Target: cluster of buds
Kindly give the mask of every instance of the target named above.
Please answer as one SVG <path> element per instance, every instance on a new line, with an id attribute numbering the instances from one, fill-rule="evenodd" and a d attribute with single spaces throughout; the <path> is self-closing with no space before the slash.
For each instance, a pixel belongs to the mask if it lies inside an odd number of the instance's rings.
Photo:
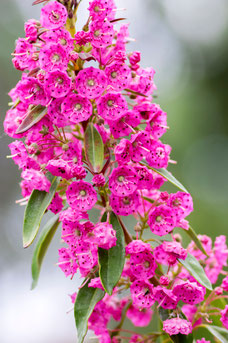
<path id="1" fill-rule="evenodd" d="M 218 299 L 228 297 L 223 293 L 228 291 L 228 276 L 224 268 L 227 264 L 228 251 L 224 236 L 217 237 L 213 248 L 211 238 L 201 235 L 184 248 L 180 236 L 174 233 L 176 227 L 188 232 L 190 228 L 186 217 L 194 210 L 191 194 L 183 190 L 171 194 L 159 189 L 167 180 L 163 171 L 173 162 L 170 158 L 171 147 L 160 140 L 167 129 L 167 115 L 153 99 L 153 93 L 156 88 L 153 79 L 154 69 L 140 67 L 140 55 L 139 51 L 127 52 L 129 39 L 128 25 L 124 24 L 118 30 L 114 27 L 121 19 L 116 18 L 117 9 L 113 0 L 94 0 L 89 3 L 89 17 L 82 30 L 75 33 L 75 23 L 79 1 L 45 1 L 41 11 L 40 21 L 30 20 L 25 23 L 25 37 L 17 40 L 13 58 L 15 68 L 22 71 L 21 79 L 9 94 L 12 100 L 12 107 L 8 110 L 4 123 L 5 132 L 15 140 L 9 145 L 12 158 L 22 171 L 21 190 L 25 204 L 34 190 L 50 193 L 53 178 L 58 179 L 58 186 L 46 209 L 57 215 L 62 225 L 62 239 L 64 246 L 59 249 L 59 266 L 68 278 L 78 273 L 85 279 L 83 287 L 104 290 L 103 298 L 94 305 L 92 313 L 88 319 L 88 326 L 98 337 L 101 343 L 122 342 L 124 332 L 130 342 L 154 342 L 161 336 L 189 335 L 202 324 L 212 322 L 214 315 L 220 315 L 222 323 L 228 329 L 228 305 L 221 311 L 212 304 Z M 146 327 L 151 321 L 155 307 L 165 310 L 166 316 L 160 333 L 137 334 L 137 328 L 133 332 L 122 329 L 125 316 L 137 327 Z M 119 270 L 119 276 L 110 293 L 100 273 L 103 266 L 100 255 L 115 251 L 120 252 L 115 257 Z M 216 283 L 219 277 L 223 276 L 223 282 L 208 295 L 203 283 L 186 267 L 188 255 L 204 268 L 209 283 Z M 136 222 L 128 231 L 121 217 L 130 217 Z M 110 319 L 121 322 L 116 329 L 109 328 Z M 120 249 L 122 235 L 126 245 Z M 72 297 L 74 304 L 77 297 L 75 293 Z M 209 342 L 202 338 L 197 343 Z M 95 212 L 97 220 L 92 220 Z"/>

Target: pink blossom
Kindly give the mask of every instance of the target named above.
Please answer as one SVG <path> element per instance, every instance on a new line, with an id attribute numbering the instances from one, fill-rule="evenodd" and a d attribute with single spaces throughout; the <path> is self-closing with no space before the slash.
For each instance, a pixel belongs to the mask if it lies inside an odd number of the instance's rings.
<path id="1" fill-rule="evenodd" d="M 96 192 L 89 182 L 81 181 L 73 181 L 68 187 L 66 192 L 67 200 L 70 206 L 80 211 L 86 211 L 92 208 L 95 204 L 97 200 L 97 196 Z"/>
<path id="2" fill-rule="evenodd" d="M 186 320 L 179 318 L 171 318 L 173 319 L 168 319 L 163 322 L 163 330 L 170 335 L 170 336 L 179 334 L 180 333 L 186 335 L 190 334 L 192 331 L 192 327 L 191 323 Z"/>
<path id="3" fill-rule="evenodd" d="M 64 25 L 66 23 L 67 15 L 67 11 L 65 7 L 63 5 L 56 1 L 52 2 L 50 2 L 41 9 L 41 13 L 40 20 L 42 26 L 48 29 L 57 29 Z"/>

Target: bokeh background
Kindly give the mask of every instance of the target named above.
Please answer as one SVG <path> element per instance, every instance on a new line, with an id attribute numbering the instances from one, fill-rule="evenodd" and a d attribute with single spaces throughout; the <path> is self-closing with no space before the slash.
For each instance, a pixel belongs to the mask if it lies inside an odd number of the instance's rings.
<path id="1" fill-rule="evenodd" d="M 173 165 L 169 168 L 190 191 L 194 199 L 194 212 L 190 218 L 191 224 L 198 233 L 208 234 L 214 237 L 227 232 L 228 196 L 228 19 L 228 0 L 117 0 L 117 6 L 127 8 L 123 15 L 130 24 L 130 35 L 136 40 L 129 46 L 129 50 L 142 50 L 142 66 L 152 66 L 156 71 L 157 101 L 168 114 L 168 123 L 171 128 L 162 140 L 173 147 L 172 159 L 178 161 L 177 165 Z M 0 134 L 1 181 L 0 220 L 0 343 L 70 343 L 76 342 L 72 305 L 68 296 L 76 290 L 80 280 L 69 281 L 60 270 L 55 266 L 60 235 L 57 234 L 45 259 L 37 289 L 30 291 L 31 278 L 30 265 L 33 247 L 23 250 L 21 235 L 24 208 L 15 204 L 15 200 L 21 198 L 19 186 L 20 174 L 13 162 L 5 157 L 9 153 L 7 145 L 12 141 L 5 136 L 1 123 Z M 30 18 L 39 18 L 40 6 L 32 6 L 32 0 L 0 0 L 0 105 L 1 121 L 2 123 L 9 99 L 6 93 L 15 85 L 21 74 L 13 69 L 10 55 L 14 48 L 14 42 L 18 36 L 23 37 L 23 22 Z M 86 8 L 89 0 L 83 0 L 77 28 L 86 20 Z"/>

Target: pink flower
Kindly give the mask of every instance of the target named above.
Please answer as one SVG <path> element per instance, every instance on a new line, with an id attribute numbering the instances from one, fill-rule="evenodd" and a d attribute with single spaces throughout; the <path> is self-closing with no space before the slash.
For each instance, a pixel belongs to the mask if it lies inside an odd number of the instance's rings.
<path id="1" fill-rule="evenodd" d="M 24 25 L 25 35 L 28 39 L 29 37 L 29 41 L 32 42 L 36 41 L 37 37 L 38 25 L 37 27 L 38 22 L 36 20 L 32 19 L 31 19 L 26 22 L 25 23 Z"/>
<path id="2" fill-rule="evenodd" d="M 132 132 L 132 128 L 134 128 L 139 125 L 141 120 L 140 116 L 138 112 L 133 110 L 128 110 L 121 114 L 121 116 L 116 120 L 110 121 L 109 124 L 112 135 L 113 133 L 114 138 L 118 138 L 120 137 L 127 136 Z"/>
<path id="3" fill-rule="evenodd" d="M 113 26 L 110 22 L 106 21 L 102 21 L 96 20 L 98 21 L 92 21 L 89 27 L 89 30 L 91 38 L 91 43 L 93 47 L 98 48 L 102 48 L 106 47 L 111 44 L 114 36 L 114 31 Z"/>
<path id="4" fill-rule="evenodd" d="M 75 40 L 78 45 L 86 45 L 89 41 L 90 43 L 91 37 L 89 32 L 82 31 L 78 31 L 75 35 Z"/>
<path id="5" fill-rule="evenodd" d="M 153 286 L 149 282 L 141 280 L 136 280 L 131 284 L 130 288 L 133 304 L 134 305 L 139 308 L 150 308 L 154 303 L 155 302 L 153 292 Z"/>
<path id="6" fill-rule="evenodd" d="M 167 234 L 173 230 L 175 226 L 175 217 L 173 212 L 168 206 L 164 205 L 160 205 L 152 210 L 149 216 L 148 225 L 149 225 L 152 232 L 157 235 L 162 236 Z"/>
<path id="7" fill-rule="evenodd" d="M 63 114 L 67 119 L 69 121 L 73 124 L 76 124 L 82 121 L 86 121 L 92 114 L 92 105 L 90 101 L 88 99 L 76 94 L 70 94 L 72 95 L 66 97 L 62 103 L 61 109 Z"/>
<path id="8" fill-rule="evenodd" d="M 42 26 L 48 29 L 57 29 L 63 26 L 66 22 L 68 14 L 66 9 L 63 5 L 56 1 L 52 2 L 50 2 L 41 9 L 41 13 L 40 20 Z"/>
<path id="9" fill-rule="evenodd" d="M 129 67 L 126 64 L 114 63 L 109 66 L 105 68 L 105 72 L 107 76 L 109 85 L 111 85 L 112 86 L 114 90 L 119 91 L 124 90 L 122 89 L 128 88 L 130 82 L 131 76 L 131 71 Z"/>
<path id="10" fill-rule="evenodd" d="M 28 77 L 18 82 L 17 87 L 17 92 L 19 99 L 23 102 L 28 104 L 41 105 L 46 105 L 48 100 L 46 93 L 44 88 L 36 78 L 32 77 Z"/>
<path id="11" fill-rule="evenodd" d="M 141 252 L 148 251 L 152 251 L 151 247 L 149 243 L 144 243 L 143 241 L 139 240 L 134 240 L 126 246 L 126 254 L 137 254 Z"/>
<path id="12" fill-rule="evenodd" d="M 132 161 L 137 162 L 141 161 L 143 158 L 145 156 L 150 152 L 151 148 L 151 140 L 149 134 L 145 131 L 141 131 L 131 136 L 132 152 L 131 157 Z"/>
<path id="13" fill-rule="evenodd" d="M 140 252 L 131 254 L 130 259 L 130 268 L 132 273 L 135 277 L 136 278 L 141 280 L 145 280 L 149 279 L 154 276 L 155 272 L 155 270 L 157 267 L 155 260 L 150 250 L 145 249 L 145 250 Z"/>
<path id="14" fill-rule="evenodd" d="M 47 209 L 54 213 L 55 214 L 59 213 L 62 210 L 63 206 L 63 199 L 59 196 L 60 195 L 56 192 L 50 204 Z"/>
<path id="15" fill-rule="evenodd" d="M 52 71 L 56 69 L 64 71 L 67 67 L 69 59 L 67 54 L 66 51 L 61 44 L 55 44 L 51 43 L 53 44 L 48 44 L 43 47 L 40 51 L 39 55 L 39 59 L 40 67 L 46 71 Z"/>
<path id="16" fill-rule="evenodd" d="M 127 311 L 127 318 L 131 320 L 134 326 L 140 327 L 144 327 L 148 325 L 149 325 L 150 321 L 151 321 L 153 313 L 153 311 L 149 308 L 138 309 L 138 308 L 132 305 Z"/>
<path id="17" fill-rule="evenodd" d="M 57 70 L 55 70 L 47 73 L 44 80 L 44 85 L 45 89 L 50 96 L 56 98 L 60 98 L 67 95 L 69 93 L 71 86 L 71 80 L 66 72 L 61 71 Z"/>
<path id="18" fill-rule="evenodd" d="M 224 309 L 224 310 L 221 311 L 221 319 L 220 319 L 223 325 L 227 330 L 228 328 L 228 305 L 226 305 Z"/>
<path id="19" fill-rule="evenodd" d="M 16 69 L 24 71 L 25 70 L 31 70 L 37 67 L 38 65 L 38 54 L 36 48 L 24 38 L 19 38 L 16 42 L 16 47 L 14 52 L 14 56 L 15 56 L 12 61 Z"/>
<path id="20" fill-rule="evenodd" d="M 72 254 L 70 250 L 66 248 L 63 248 L 59 249 L 59 260 L 58 264 L 61 269 L 64 273 L 67 278 L 69 275 L 73 275 L 72 276 L 77 272 L 78 266 L 76 260 L 76 259 Z"/>
<path id="21" fill-rule="evenodd" d="M 113 9 L 115 9 L 116 8 L 113 0 L 94 0 L 90 2 L 89 1 L 89 5 L 88 9 L 93 20 L 99 20 L 101 21 L 106 18 L 111 19 L 115 18 L 114 17 L 114 14 Z"/>
<path id="22" fill-rule="evenodd" d="M 201 303 L 204 299 L 204 298 L 206 290 L 195 282 L 183 281 L 178 282 L 173 288 L 173 294 L 179 299 L 177 300 L 181 300 L 185 303 L 192 304 L 190 305 Z"/>
<path id="23" fill-rule="evenodd" d="M 66 52 L 70 52 L 74 49 L 73 40 L 69 32 L 63 28 L 59 28 L 61 29 L 51 30 L 50 30 L 44 33 L 41 37 L 48 45 L 49 46 L 57 44 L 62 46 L 65 50 Z"/>
<path id="24" fill-rule="evenodd" d="M 92 180 L 92 183 L 97 187 L 102 187 L 104 186 L 106 181 L 105 177 L 101 174 L 98 174 L 94 175 L 94 176 Z"/>
<path id="25" fill-rule="evenodd" d="M 222 284 L 223 285 L 221 285 L 224 290 L 228 292 L 228 276 L 227 276 L 223 279 Z"/>
<path id="26" fill-rule="evenodd" d="M 174 194 L 170 194 L 170 197 L 167 203 L 172 209 L 176 216 L 178 220 L 182 219 L 189 215 L 193 210 L 193 203 L 191 195 L 188 193 L 180 192 L 180 191 Z"/>
<path id="27" fill-rule="evenodd" d="M 132 150 L 132 146 L 129 140 L 122 138 L 124 139 L 121 139 L 120 143 L 116 145 L 114 152 L 115 154 L 116 159 L 119 164 L 122 164 L 130 162 L 130 158 Z"/>
<path id="28" fill-rule="evenodd" d="M 44 191 L 49 192 L 49 191 L 51 184 L 51 183 L 42 172 L 32 169 L 27 169 L 29 170 L 24 170 L 21 175 L 22 178 L 26 181 L 27 187 L 29 187 L 31 190 L 36 189 L 42 191 Z"/>
<path id="29" fill-rule="evenodd" d="M 149 151 L 146 155 L 146 160 L 151 167 L 158 168 L 167 168 L 169 159 L 169 156 L 171 151 L 171 147 L 162 143 L 159 141 L 154 141 L 152 145 L 151 144 L 150 153 Z"/>
<path id="30" fill-rule="evenodd" d="M 106 222 L 102 222 L 96 224 L 93 230 L 93 235 L 95 236 L 93 240 L 93 242 L 97 244 L 98 246 L 99 247 L 107 250 L 111 248 L 116 245 L 117 238 L 116 237 L 116 232 L 113 228 L 112 225 Z"/>
<path id="31" fill-rule="evenodd" d="M 127 216 L 136 212 L 140 201 L 140 197 L 138 192 L 137 191 L 127 196 L 121 197 L 117 196 L 113 194 L 110 195 L 110 205 L 115 213 L 118 215 Z"/>
<path id="32" fill-rule="evenodd" d="M 67 180 L 72 178 L 73 177 L 71 168 L 69 163 L 61 159 L 55 160 L 54 158 L 53 160 L 49 160 L 46 166 L 46 169 L 53 175 L 61 177 L 67 179 Z"/>
<path id="33" fill-rule="evenodd" d="M 80 95 L 86 97 L 90 99 L 99 97 L 104 91 L 106 89 L 107 83 L 107 79 L 105 73 L 101 70 L 93 67 L 89 67 L 84 69 L 79 72 L 75 80 L 75 85 L 77 90 Z"/>
<path id="34" fill-rule="evenodd" d="M 97 106 L 98 114 L 103 118 L 110 121 L 113 120 L 117 120 L 127 108 L 127 103 L 124 97 L 119 93 L 107 93 L 107 94 L 99 98 L 97 102 Z"/>
<path id="35" fill-rule="evenodd" d="M 98 277 L 91 279 L 92 280 L 88 283 L 88 287 L 96 288 L 100 288 L 101 290 L 105 290 L 104 289 L 102 285 L 101 281 L 99 277 Z"/>
<path id="36" fill-rule="evenodd" d="M 131 194 L 134 193 L 137 187 L 138 181 L 138 176 L 137 174 L 132 167 L 125 165 L 124 165 L 113 169 L 113 170 L 109 178 L 109 187 L 111 191 L 114 195 L 123 197 Z"/>
<path id="37" fill-rule="evenodd" d="M 66 194 L 67 200 L 70 206 L 80 211 L 86 211 L 91 209 L 95 204 L 97 200 L 97 194 L 96 192 L 90 183 L 83 181 L 75 181 L 70 184 L 67 189 Z"/>
<path id="38" fill-rule="evenodd" d="M 49 105 L 47 111 L 49 117 L 53 124 L 59 127 L 64 127 L 70 125 L 70 123 L 69 121 L 64 115 L 61 111 L 61 105 L 63 101 L 62 98 L 58 98 L 60 99 L 53 99 Z"/>
<path id="39" fill-rule="evenodd" d="M 151 104 L 151 109 L 150 107 L 151 113 L 148 119 L 147 118 L 147 123 L 146 130 L 151 134 L 154 139 L 159 139 L 166 131 L 168 127 L 167 126 L 167 113 L 163 112 L 158 104 Z"/>
<path id="40" fill-rule="evenodd" d="M 201 339 L 196 341 L 196 343 L 209 343 L 212 341 L 209 341 L 204 338 Z"/>
<path id="41" fill-rule="evenodd" d="M 158 303 L 158 305 L 166 309 L 175 309 L 177 306 L 178 300 L 177 298 L 172 291 L 161 286 L 158 286 L 154 288 L 154 298 Z"/>
<path id="42" fill-rule="evenodd" d="M 191 323 L 186 320 L 179 318 L 171 318 L 173 319 L 168 319 L 163 322 L 163 330 L 170 335 L 170 336 L 179 334 L 180 333 L 186 335 L 190 334 L 192 331 L 192 327 Z"/>

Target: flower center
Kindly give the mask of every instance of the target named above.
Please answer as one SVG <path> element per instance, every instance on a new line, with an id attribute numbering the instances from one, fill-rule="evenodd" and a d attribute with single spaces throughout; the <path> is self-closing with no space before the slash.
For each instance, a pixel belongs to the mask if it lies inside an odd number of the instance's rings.
<path id="1" fill-rule="evenodd" d="M 58 21 L 59 20 L 59 16 L 58 13 L 57 13 L 53 11 L 52 12 L 52 18 L 54 21 Z"/>
<path id="2" fill-rule="evenodd" d="M 82 109 L 82 105 L 79 103 L 78 103 L 74 105 L 74 109 L 77 111 L 80 111 Z"/>
<path id="3" fill-rule="evenodd" d="M 67 42 L 66 39 L 62 38 L 60 40 L 60 44 L 65 46 L 66 44 L 67 46 Z"/>
<path id="4" fill-rule="evenodd" d="M 174 206 L 178 207 L 181 203 L 179 199 L 175 199 L 173 202 L 173 206 Z"/>
<path id="5" fill-rule="evenodd" d="M 80 194 L 82 197 L 86 196 L 86 191 L 85 190 L 82 190 L 81 189 Z"/>
<path id="6" fill-rule="evenodd" d="M 162 220 L 162 216 L 160 215 L 156 217 L 156 222 L 160 223 Z"/>
<path id="7" fill-rule="evenodd" d="M 100 30 L 96 30 L 94 33 L 95 38 L 96 37 L 99 37 L 100 35 Z"/>
<path id="8" fill-rule="evenodd" d="M 124 197 L 123 199 L 123 203 L 126 205 L 129 205 L 130 203 L 129 197 Z"/>
<path id="9" fill-rule="evenodd" d="M 57 78 L 56 79 L 56 84 L 63 84 L 63 79 L 59 77 Z"/>
<path id="10" fill-rule="evenodd" d="M 120 175 L 118 178 L 119 183 L 120 182 L 123 182 L 125 178 L 123 175 Z"/>
<path id="11" fill-rule="evenodd" d="M 149 261 L 145 261 L 144 263 L 144 267 L 147 268 L 151 267 L 150 266 L 150 265 Z"/>
<path id="12" fill-rule="evenodd" d="M 58 62 L 60 60 L 60 56 L 58 54 L 54 54 L 52 57 L 52 62 Z"/>
<path id="13" fill-rule="evenodd" d="M 116 78 L 117 76 L 117 72 L 112 72 L 111 75 L 112 78 Z"/>
<path id="14" fill-rule="evenodd" d="M 112 107 L 114 103 L 113 100 L 108 100 L 107 105 L 110 107 Z"/>
<path id="15" fill-rule="evenodd" d="M 88 86 L 94 86 L 95 85 L 95 81 L 93 79 L 89 79 L 87 82 Z"/>
<path id="16" fill-rule="evenodd" d="M 81 233 L 77 228 L 75 231 L 75 236 L 78 237 L 82 234 Z"/>
<path id="17" fill-rule="evenodd" d="M 96 13 L 100 11 L 100 9 L 98 5 L 97 4 L 94 8 L 94 12 L 96 12 Z"/>
<path id="18" fill-rule="evenodd" d="M 150 290 L 148 288 L 144 288 L 144 296 L 148 295 L 149 293 L 150 295 Z"/>

